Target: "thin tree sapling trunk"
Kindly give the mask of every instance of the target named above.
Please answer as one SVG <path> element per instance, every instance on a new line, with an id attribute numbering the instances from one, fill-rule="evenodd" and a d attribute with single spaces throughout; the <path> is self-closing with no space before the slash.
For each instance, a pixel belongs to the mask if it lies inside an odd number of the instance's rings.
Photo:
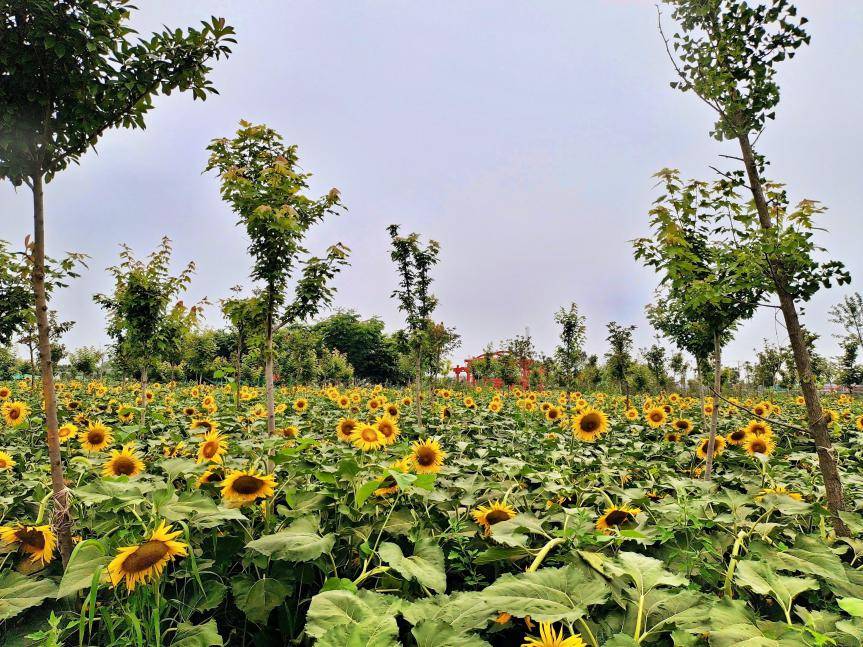
<path id="1" fill-rule="evenodd" d="M 721 391 L 721 348 L 718 335 L 714 333 L 714 393 L 711 416 L 711 420 L 704 477 L 706 481 L 711 479 L 718 423 L 719 404 L 719 400 L 718 396 Z"/>
<path id="2" fill-rule="evenodd" d="M 141 371 L 141 388 L 142 408 L 141 423 L 142 427 L 145 425 L 146 421 L 148 401 L 147 395 L 148 383 L 148 360 L 146 358 Z"/>
<path id="3" fill-rule="evenodd" d="M 267 421 L 268 433 L 275 434 L 274 391 L 274 365 L 273 332 L 274 325 L 273 318 L 274 296 L 274 290 L 271 285 L 268 290 L 268 307 L 266 327 L 265 370 Z"/>

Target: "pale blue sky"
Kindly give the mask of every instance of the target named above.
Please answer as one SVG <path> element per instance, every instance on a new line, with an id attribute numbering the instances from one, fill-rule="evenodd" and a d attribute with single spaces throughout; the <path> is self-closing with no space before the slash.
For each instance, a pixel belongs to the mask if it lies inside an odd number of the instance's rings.
<path id="1" fill-rule="evenodd" d="M 209 139 L 232 133 L 238 119 L 266 122 L 299 146 L 303 166 L 313 172 L 316 191 L 338 186 L 350 213 L 317 229 L 308 243 L 315 251 L 339 239 L 353 249 L 352 266 L 339 277 L 335 306 L 382 316 L 392 330 L 402 321 L 390 297 L 395 281 L 385 226 L 394 222 L 442 242 L 434 289 L 441 301 L 436 315 L 464 335 L 457 359 L 481 352 L 483 345 L 530 329 L 540 349 L 551 353 L 557 338 L 552 314 L 562 304 L 577 301 L 588 318 L 589 351 L 602 354 L 607 320 L 638 324 L 637 346 L 647 346 L 652 335 L 642 314 L 657 278 L 634 262 L 628 241 L 647 232 L 647 212 L 656 194 L 651 175 L 663 166 L 678 166 L 685 174 L 710 179 L 719 154 L 735 151 L 708 138 L 712 115 L 696 98 L 669 89 L 672 72 L 657 30 L 654 2 L 635 0 L 372 2 L 178 1 L 145 0 L 135 19 L 140 30 L 189 25 L 212 14 L 225 16 L 239 34 L 234 56 L 216 64 L 213 79 L 221 94 L 201 104 L 182 94 L 159 99 L 144 131 L 111 131 L 97 149 L 47 187 L 48 252 L 81 251 L 91 255 L 90 270 L 53 302 L 63 318 L 79 322 L 66 339 L 69 346 L 106 343 L 102 315 L 90 295 L 112 288 L 104 268 L 115 262 L 121 240 L 143 255 L 166 233 L 175 241 L 177 266 L 193 258 L 199 265 L 187 301 L 205 296 L 216 303 L 235 283 L 248 283 L 247 243 L 232 214 L 219 200 L 215 178 L 202 174 Z M 859 209 L 861 193 L 860 63 L 863 58 L 863 4 L 850 0 L 800 0 L 798 6 L 811 20 L 812 45 L 782 69 L 783 102 L 760 146 L 772 161 L 772 175 L 788 183 L 793 198 L 817 198 L 831 208 L 823 222 L 832 231 L 822 239 L 832 256 L 845 262 L 858 282 L 863 277 Z M 28 190 L 15 193 L 9 184 L 0 185 L 0 238 L 19 243 L 32 227 Z M 762 338 L 784 341 L 783 329 L 766 310 L 743 327 L 728 353 L 729 361 L 745 360 Z M 822 335 L 822 352 L 837 355 L 825 311 L 849 289 L 835 289 L 821 293 L 807 309 L 805 322 Z M 215 306 L 206 319 L 211 326 L 221 324 Z"/>

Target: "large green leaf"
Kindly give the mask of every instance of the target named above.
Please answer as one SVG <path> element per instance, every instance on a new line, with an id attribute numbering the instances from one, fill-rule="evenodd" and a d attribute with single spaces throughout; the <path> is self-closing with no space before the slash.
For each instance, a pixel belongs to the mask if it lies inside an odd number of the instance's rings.
<path id="1" fill-rule="evenodd" d="M 290 592 L 288 586 L 278 580 L 266 577 L 255 581 L 247 577 L 234 579 L 232 589 L 236 605 L 251 621 L 261 625 L 265 625 L 272 610 L 281 604 Z"/>
<path id="2" fill-rule="evenodd" d="M 420 623 L 412 629 L 412 633 L 417 643 L 417 647 L 489 647 L 489 643 L 474 635 L 458 631 L 446 623 L 439 621 L 429 620 Z"/>
<path id="3" fill-rule="evenodd" d="M 45 579 L 32 579 L 13 571 L 8 571 L 0 576 L 0 620 L 4 620 L 15 616 L 28 608 L 39 605 L 47 598 L 56 596 L 57 587 L 52 581 Z"/>
<path id="4" fill-rule="evenodd" d="M 308 611 L 305 632 L 313 638 L 320 638 L 335 628 L 347 625 L 358 625 L 367 620 L 379 619 L 387 624 L 392 620 L 391 626 L 395 626 L 395 616 L 402 602 L 395 598 L 363 590 L 356 592 L 340 589 L 335 589 L 319 593 L 313 597 Z"/>
<path id="5" fill-rule="evenodd" d="M 613 562 L 606 562 L 603 569 L 617 577 L 628 577 L 631 581 L 639 595 L 644 595 L 649 591 L 658 586 L 681 586 L 687 584 L 687 579 L 666 570 L 662 561 L 635 552 L 621 552 Z"/>
<path id="6" fill-rule="evenodd" d="M 95 573 L 101 572 L 110 559 L 106 554 L 105 550 L 100 542 L 96 540 L 86 540 L 75 546 L 60 583 L 57 593 L 58 598 L 68 596 L 92 585 Z"/>
<path id="7" fill-rule="evenodd" d="M 364 619 L 358 623 L 343 624 L 332 628 L 315 642 L 315 647 L 394 647 L 400 644 L 397 640 L 398 626 L 394 616 L 383 615 L 370 617 Z"/>
<path id="8" fill-rule="evenodd" d="M 171 643 L 171 647 L 220 647 L 224 644 L 215 620 L 212 619 L 202 624 L 194 625 L 182 623 L 178 626 L 174 639 Z"/>
<path id="9" fill-rule="evenodd" d="M 769 595 L 781 606 L 787 615 L 789 615 L 795 597 L 804 591 L 818 589 L 818 582 L 812 578 L 791 577 L 777 574 L 767 562 L 759 561 L 744 560 L 738 563 L 735 575 L 735 580 L 742 585 L 761 595 Z"/>
<path id="10" fill-rule="evenodd" d="M 382 560 L 388 564 L 401 575 L 409 580 L 415 580 L 435 592 L 442 593 L 446 590 L 445 560 L 443 552 L 433 539 L 424 538 L 417 541 L 414 547 L 413 555 L 406 557 L 400 547 L 394 543 L 384 542 L 379 548 L 379 554 Z"/>
<path id="11" fill-rule="evenodd" d="M 322 536 L 319 532 L 319 522 L 317 518 L 307 515 L 296 520 L 286 528 L 274 534 L 264 536 L 248 543 L 246 547 L 277 560 L 285 560 L 298 562 L 314 560 L 323 554 L 331 551 L 335 541 L 335 535 L 329 534 Z"/>
<path id="12" fill-rule="evenodd" d="M 480 592 L 459 592 L 449 596 L 439 595 L 432 598 L 428 598 L 412 603 L 403 610 L 403 616 L 410 623 L 416 625 L 422 622 L 441 622 L 451 627 L 458 632 L 465 632 L 470 630 L 484 628 L 490 619 L 497 614 L 497 609 L 489 605 L 485 595 Z"/>
<path id="13" fill-rule="evenodd" d="M 554 622 L 562 620 L 573 622 L 586 615 L 589 606 L 603 603 L 609 594 L 608 586 L 596 576 L 586 573 L 574 564 L 563 568 L 548 568 L 518 575 L 506 574 L 482 591 L 486 603 L 490 606 L 518 617 L 530 616 L 533 620 L 543 622 Z"/>

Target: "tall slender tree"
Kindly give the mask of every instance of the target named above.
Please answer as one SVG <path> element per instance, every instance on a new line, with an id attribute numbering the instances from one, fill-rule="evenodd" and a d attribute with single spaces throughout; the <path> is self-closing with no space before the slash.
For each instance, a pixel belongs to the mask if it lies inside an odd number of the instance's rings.
<path id="1" fill-rule="evenodd" d="M 585 317 L 579 313 L 578 305 L 573 301 L 568 308 L 561 307 L 555 314 L 555 322 L 561 327 L 560 334 L 560 343 L 555 350 L 554 356 L 557 362 L 564 387 L 570 389 L 574 388 L 579 373 L 587 357 L 584 348 L 586 337 Z"/>
<path id="2" fill-rule="evenodd" d="M 214 139 L 209 146 L 210 156 L 206 169 L 218 171 L 222 199 L 231 205 L 250 238 L 249 251 L 253 259 L 252 279 L 262 283 L 265 316 L 264 349 L 268 431 L 275 433 L 273 336 L 282 327 L 312 317 L 331 302 L 334 291 L 330 281 L 347 262 L 349 249 L 341 243 L 329 247 L 324 257 L 309 256 L 303 240 L 311 227 L 340 211 L 339 191 L 333 187 L 324 197 L 312 198 L 307 196 L 311 174 L 300 170 L 296 145 L 286 146 L 278 133 L 265 125 L 255 125 L 243 120 L 233 139 Z M 288 284 L 301 265 L 301 270 L 294 287 L 292 301 L 287 300 Z"/>

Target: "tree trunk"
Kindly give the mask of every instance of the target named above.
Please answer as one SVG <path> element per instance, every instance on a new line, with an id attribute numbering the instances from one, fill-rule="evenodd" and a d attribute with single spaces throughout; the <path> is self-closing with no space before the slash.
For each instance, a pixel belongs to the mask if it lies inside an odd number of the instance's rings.
<path id="1" fill-rule="evenodd" d="M 423 426 L 422 395 L 422 353 L 421 346 L 417 345 L 417 352 L 416 379 L 416 400 L 415 407 L 417 419 L 417 426 L 418 430 L 422 430 Z"/>
<path id="2" fill-rule="evenodd" d="M 850 536 L 849 530 L 838 514 L 844 509 L 843 491 L 835 453 L 830 438 L 811 368 L 811 358 L 806 345 L 794 299 L 787 291 L 787 282 L 781 262 L 768 258 L 776 291 L 784 318 L 806 407 L 809 433 L 815 444 L 833 527 L 837 536 Z M 770 229 L 773 225 L 761 183 L 753 151 L 747 134 L 742 134 L 738 139 L 760 224 L 763 229 Z"/>
<path id="3" fill-rule="evenodd" d="M 268 307 L 266 327 L 265 370 L 266 397 L 267 413 L 267 423 L 268 431 L 271 435 L 275 433 L 274 392 L 274 360 L 273 337 L 273 312 L 274 302 L 273 287 L 268 288 Z"/>
<path id="4" fill-rule="evenodd" d="M 240 399 L 241 373 L 241 356 L 241 344 L 238 343 L 236 356 L 235 369 L 235 407 L 237 411 L 239 411 Z"/>
<path id="5" fill-rule="evenodd" d="M 141 372 L 141 389 L 142 407 L 141 426 L 144 427 L 146 420 L 148 401 L 147 397 L 148 379 L 148 367 L 146 362 L 142 367 Z"/>
<path id="6" fill-rule="evenodd" d="M 706 462 L 704 476 L 705 480 L 710 480 L 711 478 L 718 422 L 719 404 L 719 400 L 718 395 L 721 391 L 721 348 L 718 335 L 714 334 L 714 393 L 711 416 L 711 422 L 708 443 Z"/>
<path id="7" fill-rule="evenodd" d="M 41 172 L 33 175 L 34 229 L 32 284 L 34 293 L 39 355 L 44 405 L 47 440 L 53 496 L 52 524 L 56 533 L 64 569 L 72 552 L 70 501 L 65 483 L 58 430 L 57 408 L 49 333 L 49 324 L 46 288 L 43 179 Z"/>

